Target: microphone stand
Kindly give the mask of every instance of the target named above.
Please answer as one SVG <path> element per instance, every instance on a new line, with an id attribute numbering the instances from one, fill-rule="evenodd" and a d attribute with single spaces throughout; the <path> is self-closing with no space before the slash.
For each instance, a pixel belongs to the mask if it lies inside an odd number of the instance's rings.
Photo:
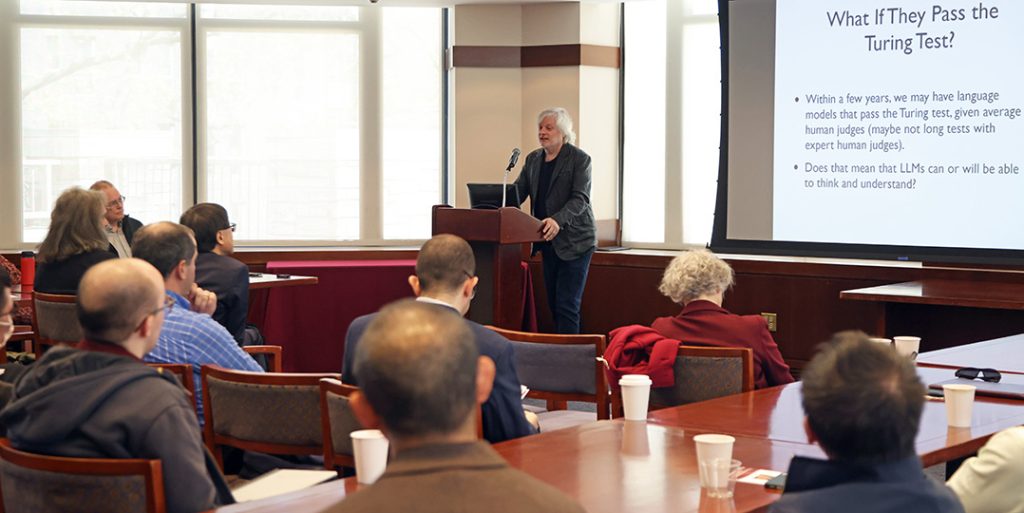
<path id="1" fill-rule="evenodd" d="M 504 172 L 503 176 L 502 191 L 502 199 L 501 203 L 497 208 L 502 208 L 506 206 L 507 187 L 507 183 L 509 175 L 513 166 L 511 162 Z"/>

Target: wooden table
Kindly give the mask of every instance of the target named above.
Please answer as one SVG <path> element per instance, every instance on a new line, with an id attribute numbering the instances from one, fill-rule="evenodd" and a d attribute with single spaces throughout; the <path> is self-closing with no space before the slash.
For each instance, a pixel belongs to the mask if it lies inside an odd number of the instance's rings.
<path id="1" fill-rule="evenodd" d="M 841 299 L 875 303 L 873 336 L 915 335 L 922 337 L 922 350 L 927 351 L 1016 334 L 1024 323 L 1024 283 L 976 280 L 925 279 L 858 289 L 845 290 L 840 293 Z"/>
<path id="2" fill-rule="evenodd" d="M 734 498 L 725 500 L 708 498 L 700 489 L 693 436 L 701 432 L 642 422 L 627 422 L 619 420 L 601 421 L 497 444 L 493 447 L 515 467 L 559 489 L 578 500 L 588 513 L 733 512 L 761 511 L 777 499 L 780 494 L 757 485 L 737 483 Z M 219 508 L 218 513 L 318 511 L 359 489 L 353 477 L 302 491 L 254 502 Z M 805 444 L 774 441 L 761 438 L 738 436 L 734 448 L 734 457 L 748 467 L 786 469 L 793 455 L 822 456 L 818 447 Z"/>
<path id="3" fill-rule="evenodd" d="M 801 382 L 790 384 L 652 412 L 649 416 L 649 422 L 688 429 L 763 438 L 781 442 L 807 444 L 807 439 L 802 423 L 804 415 L 800 395 Z M 944 402 L 927 400 L 916 441 L 917 451 L 925 467 L 974 454 L 992 435 L 1004 429 L 1024 424 L 1024 401 L 978 397 L 975 403 L 971 428 L 951 428 L 947 426 Z M 952 370 L 922 366 L 917 369 L 925 385 L 954 378 Z M 1004 382 L 1024 384 L 1024 375 L 1004 376 Z"/>
<path id="4" fill-rule="evenodd" d="M 917 360 L 918 365 L 951 368 L 955 369 L 965 367 L 988 368 L 994 368 L 1003 373 L 1024 374 L 1024 334 L 1020 334 L 939 350 L 920 353 Z"/>
<path id="5" fill-rule="evenodd" d="M 265 289 L 277 287 L 287 287 L 294 286 L 315 285 L 319 283 L 318 277 L 314 276 L 290 276 L 286 278 L 279 277 L 273 273 L 250 273 L 249 282 L 249 289 L 254 290 Z"/>

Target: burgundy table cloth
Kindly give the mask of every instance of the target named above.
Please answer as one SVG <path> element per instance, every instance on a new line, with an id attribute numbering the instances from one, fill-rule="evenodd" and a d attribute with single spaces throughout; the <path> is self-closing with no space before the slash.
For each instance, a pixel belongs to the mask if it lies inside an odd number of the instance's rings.
<path id="1" fill-rule="evenodd" d="M 261 326 L 266 343 L 283 346 L 283 371 L 288 372 L 340 372 L 344 353 L 344 340 L 349 324 L 359 316 L 377 311 L 387 303 L 413 295 L 406 279 L 415 271 L 415 260 L 399 260 L 305 261 L 290 261 L 268 262 L 267 273 L 315 276 L 319 279 L 318 285 L 265 289 L 268 296 Z M 522 331 L 533 331 L 537 329 L 534 299 L 529 267 L 524 262 L 525 284 L 523 292 Z M 260 315 L 250 309 L 251 319 Z"/>

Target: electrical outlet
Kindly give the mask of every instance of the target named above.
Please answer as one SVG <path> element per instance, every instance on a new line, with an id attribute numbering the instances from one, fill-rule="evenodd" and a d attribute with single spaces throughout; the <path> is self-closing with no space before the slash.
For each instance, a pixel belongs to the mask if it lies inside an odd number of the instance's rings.
<path id="1" fill-rule="evenodd" d="M 777 331 L 777 313 L 762 312 L 760 315 L 767 321 L 769 331 L 773 333 Z"/>

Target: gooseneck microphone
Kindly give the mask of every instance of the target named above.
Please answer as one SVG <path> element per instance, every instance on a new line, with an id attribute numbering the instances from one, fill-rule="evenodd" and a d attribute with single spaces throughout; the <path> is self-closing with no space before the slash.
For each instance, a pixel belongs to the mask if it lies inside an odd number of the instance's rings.
<path id="1" fill-rule="evenodd" d="M 509 163 L 505 171 L 509 171 L 516 165 L 521 152 L 519 148 L 514 148 L 510 157 Z"/>
<path id="2" fill-rule="evenodd" d="M 503 175 L 502 192 L 502 200 L 499 208 L 506 206 L 507 194 L 507 186 L 508 176 L 511 170 L 516 164 L 520 155 L 521 151 L 517 146 L 512 152 L 509 163 Z"/>

